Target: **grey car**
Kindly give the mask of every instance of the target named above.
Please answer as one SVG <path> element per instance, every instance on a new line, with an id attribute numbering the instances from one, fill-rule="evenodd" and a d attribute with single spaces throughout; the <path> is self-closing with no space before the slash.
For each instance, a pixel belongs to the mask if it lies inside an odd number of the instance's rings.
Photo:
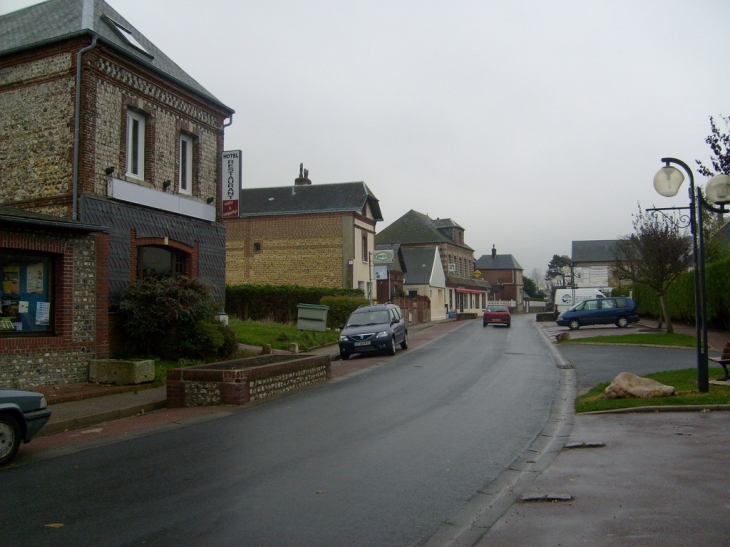
<path id="1" fill-rule="evenodd" d="M 377 304 L 379 305 L 362 306 L 353 312 L 342 329 L 339 340 L 340 357 L 344 360 L 348 360 L 351 354 L 378 351 L 387 351 L 391 356 L 395 354 L 398 343 L 404 351 L 408 346 L 408 335 L 405 320 L 401 308 L 394 304 Z"/>
<path id="2" fill-rule="evenodd" d="M 49 420 L 51 412 L 47 407 L 46 398 L 40 393 L 29 391 L 0 387 L 0 465 L 7 464 L 14 458 L 22 441 L 28 443 L 33 437 Z"/>

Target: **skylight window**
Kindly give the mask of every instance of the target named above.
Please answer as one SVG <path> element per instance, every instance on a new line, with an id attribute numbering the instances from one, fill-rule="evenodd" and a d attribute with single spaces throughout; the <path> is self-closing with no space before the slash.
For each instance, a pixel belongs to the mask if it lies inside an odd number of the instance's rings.
<path id="1" fill-rule="evenodd" d="M 153 56 L 132 34 L 130 30 L 114 20 L 110 18 L 106 17 L 108 24 L 116 31 L 118 35 L 122 37 L 127 44 L 147 55 L 152 58 Z"/>

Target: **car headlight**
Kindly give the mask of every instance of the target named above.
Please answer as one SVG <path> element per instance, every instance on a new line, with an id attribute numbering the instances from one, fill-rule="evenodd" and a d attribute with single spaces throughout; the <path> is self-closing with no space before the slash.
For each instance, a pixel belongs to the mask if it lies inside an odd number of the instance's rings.
<path id="1" fill-rule="evenodd" d="M 349 338 L 345 335 L 340 335 L 339 340 L 340 341 L 347 341 L 348 339 Z"/>
<path id="2" fill-rule="evenodd" d="M 44 396 L 42 396 L 40 400 L 39 407 L 40 409 L 44 409 L 47 408 L 47 402 Z"/>
<path id="3" fill-rule="evenodd" d="M 376 338 L 390 337 L 388 331 L 382 331 L 378 333 L 377 332 Z"/>

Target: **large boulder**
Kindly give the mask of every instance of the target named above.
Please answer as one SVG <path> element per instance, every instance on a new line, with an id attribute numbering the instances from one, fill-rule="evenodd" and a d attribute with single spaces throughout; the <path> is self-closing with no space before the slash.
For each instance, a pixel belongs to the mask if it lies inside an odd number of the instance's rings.
<path id="1" fill-rule="evenodd" d="M 607 399 L 633 398 L 652 398 L 665 397 L 674 395 L 675 391 L 674 387 L 664 385 L 652 379 L 644 378 L 628 372 L 622 372 L 614 378 L 613 382 L 605 389 Z"/>

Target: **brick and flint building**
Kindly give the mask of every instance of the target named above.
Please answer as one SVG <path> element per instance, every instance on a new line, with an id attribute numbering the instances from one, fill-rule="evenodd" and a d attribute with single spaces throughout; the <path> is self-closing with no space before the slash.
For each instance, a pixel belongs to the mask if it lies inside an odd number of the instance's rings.
<path id="1" fill-rule="evenodd" d="M 0 267 L 3 278 L 0 341 L 0 384 L 28 386 L 88 380 L 88 359 L 107 357 L 114 348 L 114 311 L 122 289 L 143 276 L 180 273 L 206 280 L 222 302 L 225 292 L 225 230 L 221 220 L 221 154 L 224 148 L 224 128 L 231 123 L 233 112 L 185 72 L 103 0 L 52 0 L 0 17 L 0 206 Z"/>

